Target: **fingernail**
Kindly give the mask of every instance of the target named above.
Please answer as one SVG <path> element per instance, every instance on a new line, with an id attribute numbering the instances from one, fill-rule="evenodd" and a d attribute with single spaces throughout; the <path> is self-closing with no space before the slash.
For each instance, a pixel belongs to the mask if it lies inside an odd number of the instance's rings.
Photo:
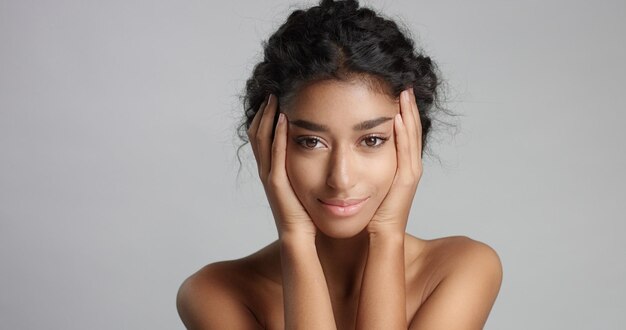
<path id="1" fill-rule="evenodd" d="M 279 116 L 278 121 L 279 123 L 283 123 L 285 118 L 284 114 L 282 113 L 280 113 Z"/>
<path id="2" fill-rule="evenodd" d="M 402 118 L 400 114 L 396 114 L 396 119 L 395 117 L 396 121 L 398 121 L 400 123 L 402 123 Z"/>

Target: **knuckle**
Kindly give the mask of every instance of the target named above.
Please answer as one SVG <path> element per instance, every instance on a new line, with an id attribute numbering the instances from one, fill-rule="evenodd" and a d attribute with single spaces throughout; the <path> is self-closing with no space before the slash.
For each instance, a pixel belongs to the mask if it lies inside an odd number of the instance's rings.
<path id="1" fill-rule="evenodd" d="M 401 175 L 398 179 L 398 184 L 403 187 L 409 187 L 413 185 L 415 181 L 415 178 L 413 174 L 411 173 L 407 173 L 403 175 Z"/>
<path id="2" fill-rule="evenodd" d="M 257 130 L 256 135 L 255 133 L 254 139 L 257 141 L 261 141 L 262 137 L 262 133 L 260 131 L 262 130 L 258 129 L 260 130 Z"/>
<path id="3" fill-rule="evenodd" d="M 417 162 L 419 163 L 415 165 L 415 168 L 414 172 L 415 172 L 417 177 L 420 178 L 423 173 L 423 166 L 421 162 Z"/>
<path id="4" fill-rule="evenodd" d="M 270 172 L 267 179 L 267 184 L 274 190 L 276 190 L 281 184 L 281 179 L 279 175 L 273 171 L 270 171 Z"/>
<path id="5" fill-rule="evenodd" d="M 275 140 L 273 144 L 272 142 L 271 150 L 273 155 L 281 155 L 283 148 L 282 144 L 278 143 Z"/>
<path id="6" fill-rule="evenodd" d="M 402 182 L 405 186 L 410 187 L 416 185 L 417 183 L 420 179 L 420 175 L 414 171 L 408 171 L 410 172 L 406 174 L 402 181 Z"/>
<path id="7" fill-rule="evenodd" d="M 415 174 L 414 177 L 415 178 L 414 181 L 415 184 L 419 183 L 419 180 L 420 182 L 422 176 L 421 173 L 422 172 Z"/>

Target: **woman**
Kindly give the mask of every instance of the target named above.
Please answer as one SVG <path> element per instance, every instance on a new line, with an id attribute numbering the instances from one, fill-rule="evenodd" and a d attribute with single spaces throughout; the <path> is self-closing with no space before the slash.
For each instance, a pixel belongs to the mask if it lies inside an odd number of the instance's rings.
<path id="1" fill-rule="evenodd" d="M 264 61 L 258 64 L 247 84 L 245 128 L 257 162 L 259 174 L 275 219 L 279 239 L 246 258 L 210 264 L 189 277 L 180 288 L 177 304 L 182 321 L 190 329 L 477 329 L 483 327 L 500 287 L 502 272 L 498 256 L 489 246 L 465 237 L 451 237 L 424 241 L 405 232 L 412 201 L 422 173 L 422 157 L 436 100 L 438 81 L 434 66 L 428 57 L 416 54 L 412 41 L 404 36 L 394 23 L 365 8 L 359 8 L 357 1 L 324 1 L 318 6 L 294 12 L 266 43 Z"/>

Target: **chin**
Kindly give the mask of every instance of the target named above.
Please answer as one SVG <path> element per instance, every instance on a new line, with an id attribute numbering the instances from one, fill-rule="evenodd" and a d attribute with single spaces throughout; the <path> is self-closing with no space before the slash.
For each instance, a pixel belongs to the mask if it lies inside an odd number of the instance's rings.
<path id="1" fill-rule="evenodd" d="M 322 228 L 318 227 L 319 231 L 326 236 L 333 239 L 347 239 L 355 237 L 362 233 L 365 228 L 365 227 L 361 228 L 358 230 L 341 229 L 335 228 Z"/>
<path id="2" fill-rule="evenodd" d="M 355 216 L 351 218 L 335 218 L 323 217 L 325 218 L 312 217 L 314 223 L 320 232 L 329 238 L 338 239 L 348 239 L 357 236 L 364 231 L 369 223 L 371 216 L 367 217 L 360 216 L 360 217 Z"/>
<path id="3" fill-rule="evenodd" d="M 319 231 L 329 238 L 340 239 L 345 239 L 352 238 L 359 235 L 366 229 L 378 206 L 378 200 L 370 198 L 369 197 L 359 210 L 352 210 L 354 214 L 347 214 L 337 211 L 335 208 L 323 206 L 318 199 L 308 204 L 306 208 L 312 220 Z"/>

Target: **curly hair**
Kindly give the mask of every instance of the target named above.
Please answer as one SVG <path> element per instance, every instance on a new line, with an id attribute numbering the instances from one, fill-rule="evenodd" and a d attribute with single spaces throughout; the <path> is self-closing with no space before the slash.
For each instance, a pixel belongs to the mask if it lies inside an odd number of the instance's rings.
<path id="1" fill-rule="evenodd" d="M 394 21 L 384 18 L 371 9 L 360 7 L 357 0 L 336 1 L 330 0 L 323 0 L 317 5 L 305 10 L 295 10 L 270 38 L 263 43 L 264 59 L 254 67 L 252 75 L 247 81 L 243 100 L 245 114 L 237 132 L 244 144 L 248 142 L 246 132 L 259 108 L 269 94 L 275 94 L 283 107 L 304 85 L 317 81 L 333 79 L 341 81 L 359 79 L 378 89 L 396 99 L 403 90 L 413 87 L 422 126 L 422 155 L 426 148 L 434 109 L 438 108 L 438 91 L 440 84 L 438 70 L 432 60 L 415 49 L 414 42 L 404 34 Z"/>

